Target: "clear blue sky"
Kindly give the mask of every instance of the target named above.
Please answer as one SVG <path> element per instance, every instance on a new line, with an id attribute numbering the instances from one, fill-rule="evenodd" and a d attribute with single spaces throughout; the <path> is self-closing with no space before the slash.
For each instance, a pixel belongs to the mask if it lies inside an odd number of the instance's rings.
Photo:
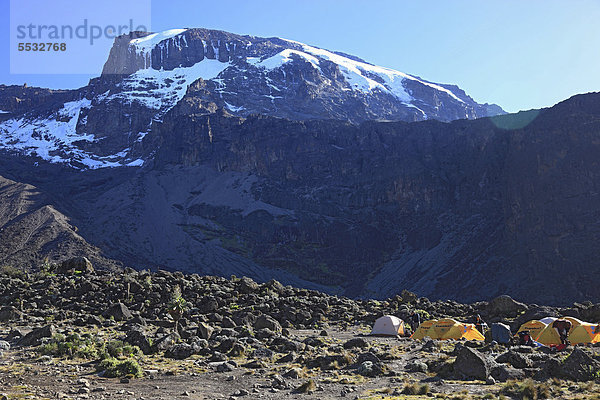
<path id="1" fill-rule="evenodd" d="M 280 0 L 223 0 L 217 1 L 153 0 L 152 5 L 152 31 L 186 27 L 206 27 L 259 36 L 279 36 L 334 50 L 356 55 L 372 63 L 392 68 L 436 82 L 457 84 L 477 101 L 497 103 L 508 111 L 513 111 L 550 106 L 574 94 L 600 90 L 600 0 L 421 0 L 417 1 L 387 0 L 383 1 L 321 0 L 284 1 Z M 0 83 L 61 88 L 76 88 L 86 84 L 91 75 L 11 75 L 9 67 L 9 0 L 0 0 L 0 31 L 2 35 L 0 46 Z"/>

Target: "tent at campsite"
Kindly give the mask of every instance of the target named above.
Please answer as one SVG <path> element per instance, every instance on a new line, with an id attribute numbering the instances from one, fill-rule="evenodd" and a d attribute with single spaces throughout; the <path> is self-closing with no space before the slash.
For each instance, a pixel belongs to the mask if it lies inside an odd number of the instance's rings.
<path id="1" fill-rule="evenodd" d="M 450 339 L 460 339 L 464 338 L 467 340 L 484 340 L 484 336 L 476 329 L 474 324 L 461 323 L 453 319 L 442 319 L 438 320 L 432 320 L 423 322 L 411 337 L 414 339 L 422 339 L 426 337 L 443 340 Z"/>
<path id="2" fill-rule="evenodd" d="M 504 344 L 510 343 L 512 336 L 510 328 L 508 325 L 500 323 L 493 323 L 490 328 L 491 330 L 491 339 L 499 343 Z"/>
<path id="3" fill-rule="evenodd" d="M 562 343 L 559 335 L 556 329 L 552 327 L 552 324 L 548 324 L 540 333 L 536 341 L 542 344 L 547 346 L 552 345 L 559 345 Z"/>
<path id="4" fill-rule="evenodd" d="M 559 345 L 561 342 L 558 332 L 552 325 L 556 318 L 551 317 L 547 317 L 540 320 L 534 320 L 526 322 L 519 328 L 518 332 L 526 330 L 530 332 L 532 339 L 546 346 L 553 345 Z M 600 325 L 585 322 L 573 317 L 564 317 L 563 319 L 570 321 L 572 325 L 568 335 L 568 339 L 571 344 L 590 343 L 600 342 Z M 541 321 L 547 321 L 547 324 Z"/>
<path id="5" fill-rule="evenodd" d="M 375 321 L 374 325 L 370 334 L 372 335 L 395 336 L 399 335 L 402 336 L 405 334 L 405 325 L 403 320 L 394 316 L 386 315 L 379 318 Z"/>
<path id="6" fill-rule="evenodd" d="M 557 330 L 552 326 L 556 318 L 554 318 L 540 333 L 537 339 L 535 340 L 542 344 L 547 346 L 552 345 L 560 345 L 561 343 L 560 336 Z M 568 336 L 569 341 L 571 341 L 571 334 L 576 327 L 580 326 L 585 323 L 573 317 L 563 317 L 562 319 L 570 321 L 572 325 L 569 331 Z M 586 336 L 585 332 L 580 332 L 578 336 L 578 340 L 584 340 Z M 580 341 L 577 343 L 588 343 L 591 341 Z"/>
<path id="7" fill-rule="evenodd" d="M 554 317 L 545 317 L 541 319 L 539 320 L 547 325 L 552 323 L 558 318 Z"/>
<path id="8" fill-rule="evenodd" d="M 427 336 L 431 337 L 431 336 L 427 334 L 433 325 L 438 320 L 430 320 L 422 322 L 412 335 L 411 338 L 416 339 L 422 339 Z"/>
<path id="9" fill-rule="evenodd" d="M 568 337 L 571 344 L 590 343 L 595 343 L 600 342 L 600 324 L 592 324 L 585 322 L 581 322 L 579 325 L 571 329 Z"/>
<path id="10" fill-rule="evenodd" d="M 531 320 L 521 325 L 521 326 L 517 332 L 517 336 L 519 332 L 528 331 L 532 339 L 536 341 L 541 333 L 548 325 L 540 320 Z"/>

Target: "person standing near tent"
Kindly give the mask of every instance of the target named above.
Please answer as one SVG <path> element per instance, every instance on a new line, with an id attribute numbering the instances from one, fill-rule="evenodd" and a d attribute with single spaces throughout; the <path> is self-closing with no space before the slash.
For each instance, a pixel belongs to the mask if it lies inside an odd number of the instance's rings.
<path id="1" fill-rule="evenodd" d="M 486 331 L 488 327 L 487 323 L 485 323 L 479 314 L 477 314 L 474 321 L 475 327 L 481 334 L 485 335 L 485 331 Z"/>
<path id="2" fill-rule="evenodd" d="M 414 332 L 417 330 L 420 325 L 421 321 L 420 320 L 420 314 L 415 311 L 416 310 L 411 310 L 408 320 L 409 323 L 411 328 L 411 331 Z"/>
<path id="3" fill-rule="evenodd" d="M 558 333 L 562 344 L 564 345 L 568 345 L 569 344 L 568 337 L 569 332 L 572 326 L 572 324 L 569 320 L 563 319 L 557 319 L 553 322 L 552 327 L 557 330 Z"/>

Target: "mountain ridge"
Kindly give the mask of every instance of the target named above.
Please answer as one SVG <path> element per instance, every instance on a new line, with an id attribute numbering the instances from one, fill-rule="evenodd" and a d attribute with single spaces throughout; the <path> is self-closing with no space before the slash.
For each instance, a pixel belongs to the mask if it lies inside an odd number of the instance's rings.
<path id="1" fill-rule="evenodd" d="M 263 114 L 295 120 L 322 119 L 338 119 L 358 123 L 368 120 L 408 120 L 473 118 L 504 113 L 498 106 L 476 103 L 455 85 L 439 85 L 401 72 L 367 63 L 356 57 L 343 55 L 285 39 L 242 36 L 222 31 L 194 28 L 152 33 L 134 32 L 116 38 L 100 77 L 92 79 L 88 85 L 77 90 L 59 91 L 13 86 L 0 88 L 0 109 L 6 112 L 0 114 L 0 146 L 79 169 L 115 167 L 139 167 L 153 156 L 144 150 L 143 140 L 176 104 L 185 103 L 188 113 L 209 115 L 220 109 L 229 114 L 245 118 L 253 114 Z"/>
<path id="2" fill-rule="evenodd" d="M 0 114 L 0 174 L 21 188 L 8 197 L 47 221 L 48 230 L 36 229 L 36 217 L 24 230 L 7 218 L 0 226 L 17 247 L 31 245 L 31 254 L 22 255 L 23 264 L 35 265 L 46 256 L 57 262 L 62 236 L 71 244 L 69 255 L 95 254 L 94 264 L 109 268 L 120 263 L 137 268 L 167 269 L 215 275 L 249 275 L 261 281 L 275 277 L 283 282 L 353 297 L 389 297 L 405 289 L 430 297 L 474 301 L 507 293 L 522 300 L 554 303 L 597 298 L 596 239 L 600 233 L 600 210 L 595 199 L 599 190 L 600 94 L 577 95 L 550 108 L 475 119 L 449 118 L 465 112 L 465 97 L 450 85 L 439 85 L 318 48 L 281 39 L 254 38 L 247 47 L 235 44 L 245 38 L 224 32 L 192 29 L 162 34 L 138 34 L 117 39 L 105 73 L 80 90 L 64 91 L 1 85 L 0 105 L 10 112 Z M 411 100 L 436 98 L 447 118 L 413 121 L 421 114 Z M 17 182 L 30 184 L 46 198 L 44 204 L 29 203 L 20 194 L 31 190 Z M 372 107 L 384 121 L 388 115 L 408 116 L 408 121 L 381 122 L 364 118 Z M 0 260 L 14 261 L 6 248 Z M 279 100 L 274 98 L 272 85 L 283 94 Z M 42 239 L 32 245 L 32 235 Z"/>
<path id="3" fill-rule="evenodd" d="M 595 270 L 596 205 L 593 199 L 598 185 L 597 158 L 600 93 L 576 96 L 551 108 L 471 121 L 368 122 L 358 125 L 337 121 L 293 121 L 267 116 L 235 117 L 221 111 L 208 115 L 187 113 L 185 104 L 180 102 L 144 140 L 156 152 L 152 162 L 139 169 L 108 169 L 76 171 L 57 164 L 42 176 L 25 161 L 0 163 L 0 172 L 22 178 L 58 198 L 70 199 L 63 209 L 79 228 L 78 233 L 107 257 L 138 268 L 167 268 L 207 274 L 248 274 L 261 281 L 264 270 L 277 271 L 284 283 L 313 280 L 321 290 L 348 295 L 382 298 L 406 289 L 434 298 L 479 300 L 506 293 L 521 299 L 553 304 L 594 298 Z"/>

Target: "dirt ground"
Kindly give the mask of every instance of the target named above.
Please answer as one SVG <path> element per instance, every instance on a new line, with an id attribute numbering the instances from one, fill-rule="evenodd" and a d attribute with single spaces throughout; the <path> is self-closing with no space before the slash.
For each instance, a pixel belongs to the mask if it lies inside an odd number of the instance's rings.
<path id="1" fill-rule="evenodd" d="M 497 398 L 503 384 L 487 384 L 481 381 L 445 381 L 425 372 L 405 372 L 407 363 L 431 356 L 420 351 L 421 343 L 407 338 L 365 337 L 365 328 L 356 328 L 345 331 L 334 329 L 327 330 L 328 336 L 323 337 L 329 344 L 342 343 L 352 338 L 363 337 L 374 347 L 395 352 L 395 359 L 386 361 L 386 365 L 396 376 L 364 377 L 351 370 L 322 371 L 303 368 L 298 364 L 276 363 L 277 356 L 265 363 L 265 368 L 255 369 L 242 367 L 244 359 L 234 360 L 240 366 L 229 372 L 216 372 L 217 363 L 208 362 L 198 355 L 180 361 L 168 359 L 158 355 L 140 357 L 139 362 L 145 372 L 141 378 L 127 379 L 102 377 L 96 372 L 94 363 L 79 359 L 73 360 L 43 356 L 34 351 L 16 349 L 5 352 L 0 361 L 0 399 L 113 399 L 117 400 L 182 399 L 206 400 L 213 399 L 334 399 L 340 398 L 373 400 L 378 399 L 403 399 L 448 398 L 452 399 Z M 597 386 L 588 383 L 586 387 L 564 383 L 559 383 L 552 398 L 596 398 Z M 280 375 L 294 366 L 303 371 L 303 375 L 298 379 L 284 378 L 286 388 L 273 387 L 274 375 Z M 429 393 L 421 395 L 407 395 L 401 393 L 407 384 L 428 385 Z M 312 330 L 293 330 L 290 336 L 300 338 L 320 336 L 321 332 Z M 309 393 L 297 393 L 295 389 L 312 379 L 316 385 Z"/>
<path id="2" fill-rule="evenodd" d="M 407 382 L 428 381 L 432 392 L 427 396 L 410 396 L 410 398 L 430 397 L 444 393 L 448 395 L 465 389 L 465 383 L 455 383 L 440 381 L 423 373 L 404 373 L 403 369 L 407 362 L 418 357 L 418 343 L 409 339 L 364 336 L 364 330 L 355 329 L 347 331 L 331 329 L 324 339 L 332 343 L 340 343 L 355 337 L 363 337 L 373 345 L 398 350 L 398 358 L 387 363 L 389 368 L 397 372 L 397 376 L 368 378 L 358 375 L 352 371 L 338 370 L 332 371 L 304 370 L 306 375 L 297 379 L 285 378 L 286 389 L 273 387 L 273 376 L 295 366 L 301 369 L 299 364 L 268 363 L 264 369 L 254 369 L 239 367 L 229 372 L 216 372 L 217 363 L 206 362 L 198 355 L 185 360 L 177 361 L 158 356 L 145 356 L 140 359 L 140 364 L 144 370 L 144 377 L 131 379 L 107 378 L 97 375 L 95 365 L 85 360 L 44 357 L 33 351 L 16 349 L 5 352 L 0 361 L 0 392 L 8 399 L 166 399 L 233 399 L 238 398 L 259 399 L 335 399 L 342 397 L 353 399 L 388 398 L 399 395 Z M 467 391 L 474 394 L 481 394 L 493 388 L 481 382 L 468 385 Z M 294 393 L 296 388 L 310 379 L 315 382 L 316 387 L 307 393 Z M 320 335 L 320 331 L 306 330 L 290 332 L 293 337 L 303 338 Z M 246 360 L 238 360 L 240 366 Z"/>

